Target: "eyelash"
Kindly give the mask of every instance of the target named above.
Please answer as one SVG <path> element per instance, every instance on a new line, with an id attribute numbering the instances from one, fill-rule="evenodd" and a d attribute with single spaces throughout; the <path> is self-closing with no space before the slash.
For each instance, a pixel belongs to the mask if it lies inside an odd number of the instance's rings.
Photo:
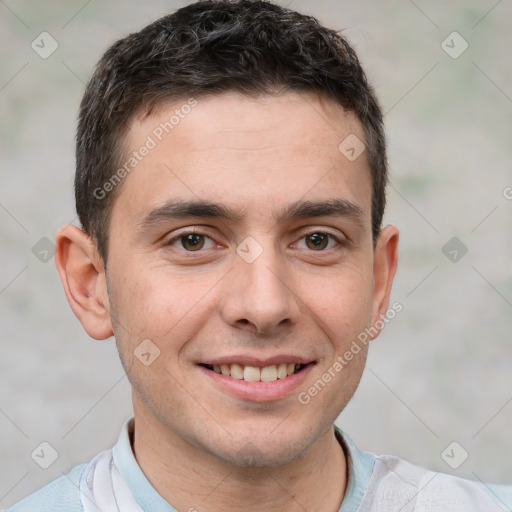
<path id="1" fill-rule="evenodd" d="M 200 231 L 191 230 L 189 231 L 183 232 L 169 240 L 165 244 L 165 246 L 171 246 L 178 241 L 185 237 L 189 235 L 194 234 L 206 237 L 213 241 L 212 237 L 207 234 Z M 315 234 L 327 235 L 330 239 L 335 241 L 338 247 L 338 248 L 343 245 L 343 242 L 337 237 L 331 233 L 326 231 L 317 230 L 313 230 L 302 234 L 299 240 L 306 238 Z M 188 253 L 200 253 L 205 251 L 202 248 L 196 251 L 190 251 L 183 248 L 182 250 Z M 317 251 L 313 250 L 309 250 L 312 252 L 317 252 L 319 253 L 326 252 L 333 249 L 332 247 L 329 249 L 322 249 Z"/>

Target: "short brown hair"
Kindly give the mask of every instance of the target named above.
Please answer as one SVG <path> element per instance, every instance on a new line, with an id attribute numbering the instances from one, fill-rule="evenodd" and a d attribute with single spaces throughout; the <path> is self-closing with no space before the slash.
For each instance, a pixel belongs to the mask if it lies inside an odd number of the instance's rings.
<path id="1" fill-rule="evenodd" d="M 265 1 L 257 0 L 205 0 L 189 5 L 116 42 L 104 54 L 87 86 L 81 103 L 77 135 L 75 188 L 76 208 L 83 230 L 93 238 L 104 261 L 107 257 L 110 212 L 120 188 L 113 180 L 121 177 L 119 170 L 124 154 L 123 139 L 136 113 L 149 114 L 156 105 L 171 101 L 231 91 L 237 91 L 250 96 L 289 91 L 316 91 L 332 98 L 357 116 L 364 129 L 366 149 L 372 180 L 372 230 L 374 243 L 380 231 L 385 205 L 385 191 L 387 180 L 387 166 L 382 114 L 372 89 L 355 53 L 342 35 L 321 25 L 316 19 Z"/>

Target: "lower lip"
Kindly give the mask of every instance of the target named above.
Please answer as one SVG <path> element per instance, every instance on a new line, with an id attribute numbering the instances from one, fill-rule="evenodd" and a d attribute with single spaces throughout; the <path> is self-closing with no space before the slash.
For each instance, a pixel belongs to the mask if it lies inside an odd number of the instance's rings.
<path id="1" fill-rule="evenodd" d="M 295 373 L 285 378 L 270 382 L 265 382 L 259 381 L 255 382 L 251 382 L 235 379 L 212 371 L 200 365 L 199 369 L 217 385 L 222 389 L 244 400 L 259 402 L 277 401 L 285 397 L 301 385 L 307 377 L 315 363 L 309 363 L 297 373 Z"/>

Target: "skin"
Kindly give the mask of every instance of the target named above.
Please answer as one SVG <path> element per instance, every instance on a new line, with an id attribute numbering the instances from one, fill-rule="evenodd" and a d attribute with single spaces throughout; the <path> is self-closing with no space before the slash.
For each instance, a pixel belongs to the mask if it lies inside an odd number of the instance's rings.
<path id="1" fill-rule="evenodd" d="M 333 423 L 355 392 L 366 362 L 366 346 L 307 404 L 299 403 L 298 394 L 312 386 L 348 349 L 358 334 L 385 315 L 397 262 L 398 229 L 393 225 L 383 228 L 374 249 L 371 231 L 371 179 L 365 153 L 350 162 L 337 148 L 350 133 L 364 141 L 363 130 L 358 120 L 332 100 L 312 94 L 289 93 L 252 99 L 233 93 L 198 98 L 198 105 L 143 159 L 124 181 L 112 211 L 107 268 L 89 237 L 75 226 L 65 226 L 58 232 L 56 263 L 71 307 L 91 337 L 104 340 L 114 333 L 122 361 L 132 386 L 135 423 L 134 450 L 138 463 L 156 490 L 179 511 L 196 510 L 338 511 L 345 493 L 347 480 L 346 457 L 334 434 Z M 236 353 L 266 358 L 281 354 L 301 356 L 314 361 L 300 386 L 278 400 L 243 399 L 215 385 L 198 364 L 212 358 Z M 239 219 L 195 218 L 161 219 L 142 228 L 142 220 L 152 211 L 175 198 L 220 202 L 241 214 Z M 362 214 L 278 220 L 272 214 L 299 200 L 320 201 L 342 198 L 357 207 Z M 160 122 L 167 119 L 182 103 L 165 105 L 148 117 L 137 116 L 126 138 L 131 151 L 140 147 Z M 147 338 L 159 348 L 161 354 L 148 367 L 135 357 L 134 350 Z M 249 236 L 264 250 L 254 262 L 248 264 L 235 250 Z M 205 234 L 203 249 L 193 252 L 183 239 L 169 240 L 192 229 Z M 310 242 L 312 233 L 331 233 L 328 245 L 319 249 Z"/>

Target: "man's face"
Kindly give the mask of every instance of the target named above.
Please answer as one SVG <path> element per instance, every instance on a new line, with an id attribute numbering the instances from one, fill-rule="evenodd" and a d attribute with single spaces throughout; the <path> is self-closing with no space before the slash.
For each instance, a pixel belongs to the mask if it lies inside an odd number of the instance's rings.
<path id="1" fill-rule="evenodd" d="M 279 464 L 294 459 L 325 433 L 351 398 L 359 382 L 366 358 L 366 346 L 305 405 L 297 397 L 316 383 L 349 348 L 356 336 L 377 319 L 372 308 L 374 255 L 371 230 L 371 180 L 365 153 L 352 162 L 337 147 L 351 133 L 364 140 L 360 123 L 337 104 L 311 95 L 288 94 L 255 100 L 233 93 L 203 98 L 166 134 L 157 128 L 177 110 L 186 102 L 165 106 L 148 118 L 134 120 L 128 136 L 129 154 L 148 144 L 148 135 L 156 144 L 127 177 L 112 210 L 107 275 L 111 318 L 121 358 L 133 388 L 135 411 L 163 435 L 188 442 L 215 456 L 235 464 Z M 233 215 L 217 217 L 218 210 L 196 208 L 185 215 L 176 215 L 178 202 L 198 202 L 218 205 Z M 338 201 L 337 214 L 319 211 L 328 201 Z M 305 201 L 320 208 L 301 209 Z M 296 363 L 302 365 L 297 373 L 293 373 Z"/>

